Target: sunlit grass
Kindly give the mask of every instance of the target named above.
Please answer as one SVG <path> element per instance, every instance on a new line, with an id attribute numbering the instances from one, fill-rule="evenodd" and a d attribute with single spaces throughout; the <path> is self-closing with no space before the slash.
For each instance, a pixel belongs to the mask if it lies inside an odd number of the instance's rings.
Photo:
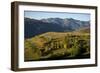
<path id="1" fill-rule="evenodd" d="M 34 60 L 32 61 L 37 60 L 50 59 L 54 58 L 53 59 L 57 57 L 57 59 L 59 58 L 60 60 L 62 56 L 63 59 L 63 57 L 67 59 L 68 58 L 80 58 L 84 57 L 84 55 L 88 57 L 87 54 L 90 54 L 90 34 L 88 33 L 72 32 L 46 32 L 48 33 L 41 34 L 29 39 L 25 39 L 25 61 L 29 61 Z"/>

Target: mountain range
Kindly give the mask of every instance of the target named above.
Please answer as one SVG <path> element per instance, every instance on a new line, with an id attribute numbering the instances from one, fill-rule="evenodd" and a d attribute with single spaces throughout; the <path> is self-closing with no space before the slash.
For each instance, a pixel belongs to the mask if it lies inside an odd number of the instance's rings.
<path id="1" fill-rule="evenodd" d="M 25 27 L 24 32 L 25 36 L 23 37 L 28 38 L 30 38 L 43 33 L 50 32 L 69 32 L 76 31 L 82 29 L 88 28 L 89 30 L 90 25 L 90 21 L 84 21 L 78 20 L 71 18 L 64 18 L 66 19 L 60 18 L 54 18 L 40 19 L 41 20 L 36 19 L 26 18 L 25 16 L 24 21 L 25 26 L 23 27 Z"/>

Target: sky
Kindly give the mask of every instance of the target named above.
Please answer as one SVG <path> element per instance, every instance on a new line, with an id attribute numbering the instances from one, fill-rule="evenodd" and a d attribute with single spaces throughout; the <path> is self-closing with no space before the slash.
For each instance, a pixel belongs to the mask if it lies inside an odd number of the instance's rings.
<path id="1" fill-rule="evenodd" d="M 84 13 L 75 13 L 61 12 L 51 12 L 37 11 L 24 11 L 24 17 L 26 17 L 40 20 L 40 19 L 53 18 L 64 18 L 62 19 L 67 18 L 72 18 L 78 20 L 85 21 L 89 21 L 90 19 L 90 14 Z"/>

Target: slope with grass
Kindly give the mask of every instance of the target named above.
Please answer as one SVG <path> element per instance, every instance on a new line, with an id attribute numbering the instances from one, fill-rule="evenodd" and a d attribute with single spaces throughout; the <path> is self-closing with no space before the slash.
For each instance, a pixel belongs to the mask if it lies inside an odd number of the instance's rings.
<path id="1" fill-rule="evenodd" d="M 24 52 L 25 56 L 25 61 L 32 61 L 47 60 L 53 60 L 68 59 L 75 59 L 90 58 L 90 34 L 86 32 L 83 32 L 83 30 L 75 32 L 49 32 L 39 35 L 35 35 L 37 36 L 27 39 L 25 39 L 25 47 L 24 45 L 25 49 L 25 54 Z"/>

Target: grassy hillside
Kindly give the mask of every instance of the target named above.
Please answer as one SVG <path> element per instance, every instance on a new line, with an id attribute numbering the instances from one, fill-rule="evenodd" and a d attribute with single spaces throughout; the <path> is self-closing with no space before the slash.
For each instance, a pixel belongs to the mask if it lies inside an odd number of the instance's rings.
<path id="1" fill-rule="evenodd" d="M 76 32 L 85 33 L 90 33 L 90 28 L 88 27 L 84 28 L 82 28 L 78 30 L 74 31 Z"/>
<path id="2" fill-rule="evenodd" d="M 24 52 L 25 56 L 25 61 L 29 61 L 44 60 L 52 60 L 67 59 L 74 59 L 89 58 L 90 56 L 90 37 L 89 33 L 84 33 L 80 31 L 81 32 L 49 32 L 39 35 L 38 35 L 34 37 L 29 39 L 25 39 L 25 47 L 24 45 L 25 49 L 25 54 Z"/>

